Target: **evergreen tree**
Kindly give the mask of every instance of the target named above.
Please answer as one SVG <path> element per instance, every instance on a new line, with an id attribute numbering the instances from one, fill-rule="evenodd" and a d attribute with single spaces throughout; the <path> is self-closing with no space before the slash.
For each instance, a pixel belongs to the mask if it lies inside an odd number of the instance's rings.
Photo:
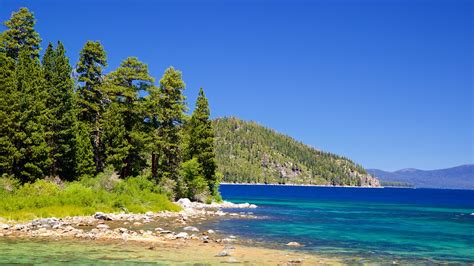
<path id="1" fill-rule="evenodd" d="M 93 159 L 94 157 L 92 144 L 90 140 L 90 136 L 89 127 L 83 122 L 79 121 L 75 121 L 74 126 L 74 136 L 75 134 L 74 143 L 75 144 L 74 148 L 75 162 L 74 160 L 75 175 L 79 177 L 86 175 L 91 176 L 95 173 L 95 164 Z"/>
<path id="2" fill-rule="evenodd" d="M 182 139 L 180 131 L 182 127 L 186 107 L 183 92 L 185 85 L 183 81 L 181 72 L 176 70 L 172 66 L 165 71 L 161 79 L 159 88 L 155 88 L 150 92 L 149 103 L 149 107 L 151 111 L 151 123 L 156 127 L 152 135 L 152 165 L 157 167 L 152 167 L 152 176 L 158 180 L 163 178 L 167 178 L 177 182 L 179 177 L 179 173 L 180 157 L 181 153 L 180 148 L 181 139 Z"/>
<path id="3" fill-rule="evenodd" d="M 74 148 L 74 130 L 75 114 L 73 108 L 73 81 L 71 77 L 72 69 L 66 56 L 64 46 L 59 41 L 56 50 L 53 49 L 52 44 L 49 44 L 43 57 L 43 73 L 47 88 L 46 108 L 49 118 L 46 125 L 48 146 L 50 147 L 50 157 L 53 161 L 52 166 L 48 174 L 54 176 L 58 175 L 62 178 L 71 180 L 74 176 L 75 153 Z"/>
<path id="4" fill-rule="evenodd" d="M 91 132 L 91 140 L 94 151 L 94 160 L 96 167 L 96 172 L 103 170 L 103 145 L 101 142 L 101 122 L 104 109 L 104 97 L 102 89 L 103 75 L 103 68 L 107 66 L 106 54 L 102 46 L 99 42 L 88 41 L 81 51 L 79 61 L 77 64 L 76 72 L 78 73 L 78 81 L 82 83 L 78 90 L 78 104 L 80 109 L 79 120 L 85 123 Z"/>
<path id="5" fill-rule="evenodd" d="M 13 165 L 15 176 L 19 177 L 23 182 L 32 181 L 38 178 L 42 178 L 48 174 L 48 170 L 52 163 L 50 156 L 50 149 L 46 141 L 46 131 L 45 126 L 49 120 L 45 106 L 46 92 L 39 59 L 32 58 L 29 49 L 20 50 L 16 71 L 16 80 L 18 96 L 18 101 L 15 105 L 15 113 L 18 115 L 13 115 L 15 120 L 14 127 L 15 134 L 12 137 L 17 153 L 14 160 Z"/>
<path id="6" fill-rule="evenodd" d="M 210 190 L 213 195 L 217 195 L 217 186 L 216 169 L 217 169 L 215 152 L 214 147 L 214 132 L 210 118 L 210 112 L 207 99 L 204 94 L 203 90 L 201 87 L 197 100 L 195 109 L 191 117 L 189 124 L 187 128 L 188 136 L 186 154 L 185 156 L 187 160 L 194 158 L 196 158 L 202 168 L 202 174 L 207 182 Z"/>
<path id="7" fill-rule="evenodd" d="M 148 66 L 134 57 L 130 57 L 123 61 L 118 69 L 110 73 L 107 77 L 105 88 L 108 96 L 111 101 L 110 105 L 106 113 L 105 126 L 106 149 L 107 161 L 112 164 L 120 173 L 121 177 L 126 177 L 132 174 L 138 174 L 141 169 L 145 166 L 145 160 L 143 152 L 146 137 L 143 126 L 144 120 L 144 114 L 143 105 L 138 93 L 148 89 L 154 80 L 148 73 Z"/>
<path id="8" fill-rule="evenodd" d="M 6 55 L 16 60 L 18 59 L 20 50 L 24 50 L 29 55 L 38 58 L 39 54 L 41 39 L 39 35 L 34 28 L 36 21 L 32 12 L 31 12 L 26 8 L 22 8 L 17 12 L 13 12 L 9 20 L 4 23 L 4 24 L 8 29 L 2 33 L 0 49 L 4 51 Z"/>
<path id="9" fill-rule="evenodd" d="M 15 63 L 13 59 L 7 56 L 5 52 L 0 52 L 0 133 L 0 173 L 10 176 L 14 176 L 14 170 L 13 165 L 19 154 L 14 143 L 14 135 L 17 134 L 14 130 L 18 122 L 18 118 L 20 114 L 17 108 L 20 100 L 20 95 L 16 88 Z"/>

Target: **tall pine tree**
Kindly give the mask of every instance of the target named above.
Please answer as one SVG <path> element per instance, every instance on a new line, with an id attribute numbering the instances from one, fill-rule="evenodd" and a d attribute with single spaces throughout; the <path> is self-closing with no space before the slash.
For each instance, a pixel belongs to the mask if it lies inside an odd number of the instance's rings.
<path id="1" fill-rule="evenodd" d="M 47 137 L 48 145 L 50 148 L 50 157 L 53 161 L 48 175 L 55 176 L 59 175 L 63 179 L 70 180 L 74 178 L 75 174 L 74 163 L 75 165 L 75 133 L 74 129 L 75 117 L 73 102 L 73 81 L 71 77 L 72 69 L 66 56 L 64 47 L 61 42 L 58 42 L 56 50 L 54 50 L 52 44 L 49 44 L 43 57 L 43 74 L 45 79 L 47 90 L 46 107 L 49 117 L 46 129 L 48 133 Z"/>
<path id="2" fill-rule="evenodd" d="M 80 110 L 78 119 L 88 127 L 91 134 L 91 140 L 94 152 L 94 160 L 96 167 L 96 172 L 102 171 L 104 162 L 103 145 L 101 141 L 101 134 L 102 130 L 101 126 L 104 109 L 104 94 L 102 90 L 103 76 L 103 70 L 107 65 L 106 53 L 100 42 L 88 41 L 81 51 L 79 61 L 77 64 L 76 72 L 78 73 L 78 81 L 82 83 L 78 90 L 78 103 Z"/>
<path id="3" fill-rule="evenodd" d="M 15 172 L 13 165 L 15 161 L 19 156 L 19 152 L 16 147 L 13 138 L 16 133 L 15 128 L 18 122 L 17 120 L 20 114 L 18 108 L 20 100 L 20 95 L 16 87 L 15 62 L 12 58 L 8 57 L 5 52 L 0 52 L 0 132 L 0 173 L 11 177 L 14 176 Z"/>
<path id="4" fill-rule="evenodd" d="M 50 148 L 47 144 L 46 140 L 47 133 L 45 125 L 48 123 L 48 113 L 45 107 L 46 91 L 40 63 L 38 58 L 32 57 L 29 49 L 20 50 L 16 71 L 16 80 L 19 99 L 15 113 L 15 132 L 13 139 L 14 144 L 18 153 L 13 163 L 15 175 L 20 178 L 23 182 L 34 181 L 35 179 L 44 177 L 47 175 L 53 160 L 49 157 L 50 153 Z"/>
<path id="5" fill-rule="evenodd" d="M 160 86 L 151 91 L 149 99 L 149 107 L 152 113 L 151 116 L 152 123 L 155 127 L 152 134 L 151 148 L 152 150 L 152 175 L 158 181 L 164 178 L 170 179 L 177 182 L 179 178 L 179 166 L 181 159 L 181 155 L 180 144 L 182 139 L 181 132 L 184 116 L 186 110 L 185 97 L 182 92 L 185 88 L 185 83 L 183 82 L 181 72 L 176 70 L 172 66 L 165 71 L 160 81 Z"/>
<path id="6" fill-rule="evenodd" d="M 210 118 L 210 112 L 207 98 L 205 97 L 203 89 L 201 87 L 197 100 L 196 105 L 188 125 L 187 126 L 187 146 L 185 156 L 186 160 L 196 158 L 201 166 L 202 174 L 207 182 L 210 191 L 213 195 L 217 195 L 217 185 L 216 170 L 217 168 L 214 144 L 214 132 Z"/>
<path id="7" fill-rule="evenodd" d="M 137 174 L 144 168 L 146 160 L 143 148 L 145 144 L 144 117 L 143 105 L 139 93 L 148 90 L 154 80 L 148 73 L 148 66 L 134 57 L 129 57 L 123 61 L 118 69 L 107 75 L 105 88 L 108 96 L 111 102 L 109 107 L 106 112 L 104 129 L 105 133 L 105 142 L 107 162 L 113 164 L 116 170 L 120 171 L 120 176 L 125 177 Z"/>

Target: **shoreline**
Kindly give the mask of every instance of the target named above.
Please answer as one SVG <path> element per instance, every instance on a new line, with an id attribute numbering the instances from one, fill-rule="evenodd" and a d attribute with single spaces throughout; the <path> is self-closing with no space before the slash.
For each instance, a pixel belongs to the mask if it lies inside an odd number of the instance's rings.
<path id="1" fill-rule="evenodd" d="M 184 209 L 179 212 L 165 212 L 138 214 L 108 214 L 99 212 L 92 216 L 78 216 L 61 218 L 46 218 L 38 219 L 25 223 L 15 223 L 5 224 L 0 221 L 0 241 L 13 241 L 17 240 L 34 241 L 53 241 L 77 243 L 85 243 L 85 245 L 94 245 L 102 243 L 113 245 L 123 244 L 127 243 L 144 249 L 151 252 L 151 256 L 156 253 L 165 261 L 182 263 L 199 261 L 213 265 L 223 263 L 243 263 L 271 265 L 291 265 L 305 263 L 309 264 L 338 265 L 342 263 L 336 258 L 328 257 L 303 252 L 294 247 L 285 249 L 251 246 L 240 243 L 238 237 L 226 234 L 226 232 L 216 232 L 212 229 L 204 230 L 205 224 L 211 222 L 215 219 L 229 218 L 236 219 L 252 219 L 256 218 L 250 210 L 258 206 L 246 203 L 236 204 L 228 202 L 208 204 L 191 202 L 186 199 L 176 202 Z M 223 212 L 226 208 L 240 209 L 240 212 Z"/>
<path id="2" fill-rule="evenodd" d="M 284 186 L 305 187 L 315 187 L 336 188 L 358 188 L 369 189 L 374 188 L 378 189 L 383 188 L 389 188 L 391 187 L 377 186 L 340 186 L 324 185 L 304 184 L 275 184 L 255 183 L 234 183 L 220 182 L 220 185 L 247 185 L 268 186 Z"/>

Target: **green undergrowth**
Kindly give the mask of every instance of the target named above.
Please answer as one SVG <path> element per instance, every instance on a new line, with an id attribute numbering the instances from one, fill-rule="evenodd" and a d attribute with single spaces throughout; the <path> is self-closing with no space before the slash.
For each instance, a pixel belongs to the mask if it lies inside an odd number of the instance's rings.
<path id="1" fill-rule="evenodd" d="M 79 181 L 59 184 L 44 180 L 40 180 L 22 185 L 18 185 L 12 180 L 4 178 L 0 180 L 0 217 L 9 220 L 22 221 L 45 217 L 60 217 L 84 215 L 90 215 L 98 211 L 105 212 L 118 212 L 143 213 L 149 211 L 179 211 L 180 207 L 172 203 L 164 193 L 155 184 L 144 177 L 134 177 L 123 180 L 114 178 L 112 173 L 98 175 L 93 178 L 83 178 Z"/>

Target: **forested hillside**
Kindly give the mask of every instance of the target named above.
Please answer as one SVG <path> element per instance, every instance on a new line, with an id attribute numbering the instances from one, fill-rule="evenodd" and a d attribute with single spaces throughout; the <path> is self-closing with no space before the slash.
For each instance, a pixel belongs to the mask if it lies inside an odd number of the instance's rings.
<path id="1" fill-rule="evenodd" d="M 317 150 L 291 138 L 264 127 L 254 122 L 248 122 L 233 118 L 218 118 L 213 123 L 216 134 L 216 153 L 219 171 L 223 174 L 225 182 L 251 183 L 335 185 L 368 186 L 379 186 L 378 180 L 370 176 L 362 166 L 358 165 L 346 158 Z"/>

